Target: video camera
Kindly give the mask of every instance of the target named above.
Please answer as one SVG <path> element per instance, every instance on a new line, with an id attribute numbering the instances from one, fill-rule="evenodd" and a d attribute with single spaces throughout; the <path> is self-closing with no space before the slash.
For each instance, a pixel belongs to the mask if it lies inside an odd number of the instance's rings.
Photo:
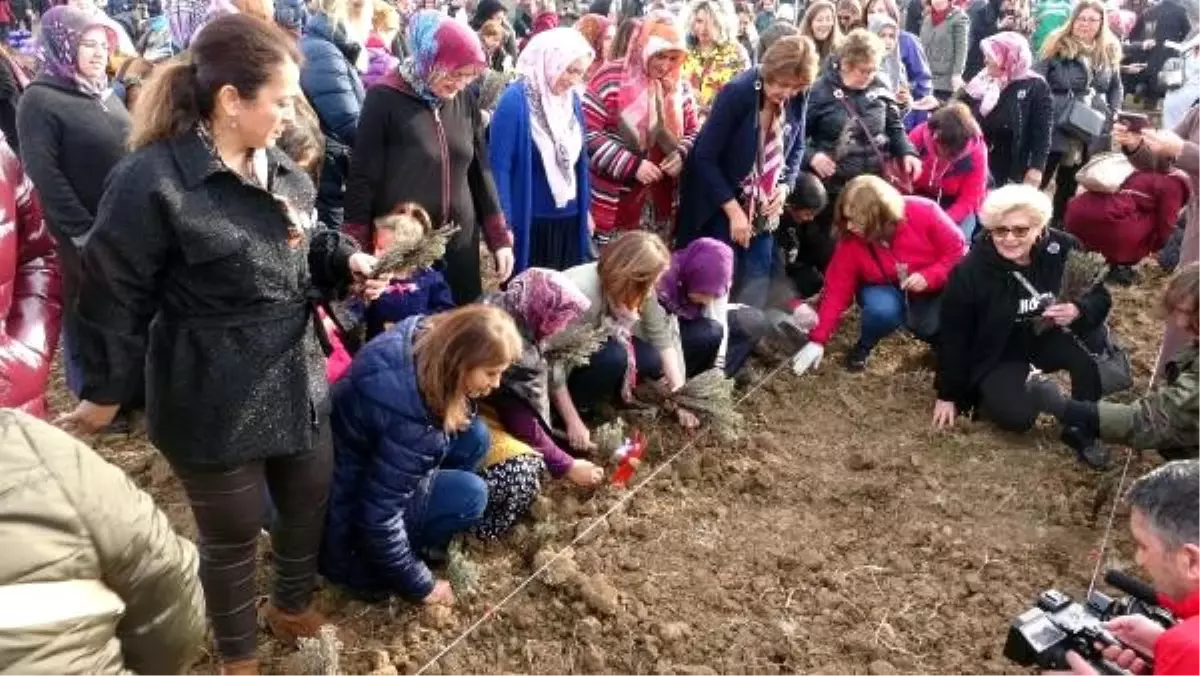
<path id="1" fill-rule="evenodd" d="M 1115 599 L 1099 591 L 1092 591 L 1085 604 L 1080 604 L 1064 593 L 1052 589 L 1040 593 L 1035 607 L 1021 614 L 1011 623 L 1004 649 L 1004 656 L 1017 664 L 1055 670 L 1070 669 L 1065 657 L 1068 651 L 1076 651 L 1102 674 L 1124 674 L 1129 673 L 1102 657 L 1101 648 L 1121 644 L 1101 624 L 1121 615 L 1141 614 L 1167 628 L 1174 624 L 1174 616 L 1156 604 L 1156 598 L 1152 588 L 1145 583 L 1117 571 L 1107 571 L 1105 581 L 1130 596 L 1122 599 Z M 1151 661 L 1148 656 L 1141 655 L 1148 665 Z"/>

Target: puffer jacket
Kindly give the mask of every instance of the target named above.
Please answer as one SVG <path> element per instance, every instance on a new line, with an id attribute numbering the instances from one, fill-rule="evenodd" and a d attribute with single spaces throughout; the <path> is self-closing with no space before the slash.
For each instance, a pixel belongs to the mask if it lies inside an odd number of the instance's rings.
<path id="1" fill-rule="evenodd" d="M 24 173 L 19 159 L 0 137 L 0 316 L 3 329 L 0 333 L 0 407 L 20 409 L 40 417 L 46 414 L 45 389 L 54 352 L 58 342 L 63 309 L 61 280 L 55 242 L 43 218 L 41 208 L 31 181 Z"/>
<path id="2" fill-rule="evenodd" d="M 970 20 L 964 11 L 952 8 L 941 22 L 935 25 L 929 15 L 924 18 L 920 32 L 920 38 L 927 56 L 932 77 L 934 92 L 953 92 L 951 81 L 954 75 L 963 76 L 966 66 L 971 28 Z"/>
<path id="3" fill-rule="evenodd" d="M 350 149 L 354 147 L 359 119 L 365 97 L 365 90 L 356 65 L 363 47 L 350 41 L 343 26 L 334 24 L 326 13 L 318 13 L 309 20 L 299 46 L 304 58 L 301 73 L 301 88 L 317 113 L 326 141 L 326 152 L 317 199 L 318 218 L 328 227 L 339 228 L 343 220 L 343 196 L 350 163 Z"/>
<path id="4" fill-rule="evenodd" d="M 866 173 L 881 174 L 883 170 L 878 161 L 877 146 L 885 159 L 917 154 L 905 132 L 898 108 L 886 83 L 878 77 L 863 90 L 850 90 L 842 83 L 837 60 L 832 59 L 810 92 L 805 129 L 809 138 L 800 166 L 811 169 L 811 161 L 817 153 L 825 153 L 837 164 L 836 173 L 826 183 L 834 192 L 855 176 Z M 868 139 L 861 126 L 849 112 L 844 102 L 853 107 L 871 134 Z"/>
<path id="5" fill-rule="evenodd" d="M 426 407 L 418 385 L 413 353 L 414 342 L 423 317 L 410 317 L 368 343 L 355 357 L 348 373 L 334 385 L 332 424 L 335 447 L 335 465 L 320 559 L 320 572 L 329 580 L 364 595 L 399 594 L 416 602 L 433 590 L 435 578 L 411 546 L 403 518 L 420 483 L 430 477 L 446 456 L 450 439 Z"/>
<path id="6" fill-rule="evenodd" d="M 1055 122 L 1051 145 L 1051 152 L 1066 152 L 1071 138 L 1057 126 L 1057 122 L 1073 99 L 1090 100 L 1091 106 L 1102 114 L 1107 122 L 1102 135 L 1089 144 L 1091 150 L 1108 150 L 1111 146 L 1111 130 L 1113 113 L 1120 109 L 1124 94 L 1120 77 L 1114 70 L 1106 67 L 1093 68 L 1085 57 L 1072 58 L 1055 58 L 1041 61 L 1035 67 L 1035 71 L 1042 75 L 1050 87 L 1053 100 L 1052 118 Z"/>
<path id="7" fill-rule="evenodd" d="M 1161 249 L 1175 229 L 1180 211 L 1188 201 L 1191 193 L 1188 177 L 1181 171 L 1176 170 L 1165 173 L 1136 171 L 1122 185 L 1120 190 L 1114 194 L 1083 192 L 1068 202 L 1064 220 L 1065 229 L 1077 237 L 1090 250 L 1099 252 L 1113 265 L 1134 265 L 1148 255 Z"/>
<path id="8" fill-rule="evenodd" d="M 203 644 L 206 626 L 204 600 L 198 576 L 198 556 L 192 543 L 174 533 L 165 514 L 122 471 L 67 434 L 20 411 L 0 410 L 0 541 L 12 544 L 0 559 L 0 674 L 55 674 L 184 673 Z"/>
<path id="9" fill-rule="evenodd" d="M 914 183 L 914 193 L 937 201 L 952 221 L 959 224 L 968 216 L 978 212 L 987 193 L 988 175 L 988 152 L 984 139 L 980 137 L 971 138 L 957 156 L 947 159 L 939 155 L 933 134 L 925 123 L 910 132 L 910 138 L 920 155 L 922 171 Z"/>

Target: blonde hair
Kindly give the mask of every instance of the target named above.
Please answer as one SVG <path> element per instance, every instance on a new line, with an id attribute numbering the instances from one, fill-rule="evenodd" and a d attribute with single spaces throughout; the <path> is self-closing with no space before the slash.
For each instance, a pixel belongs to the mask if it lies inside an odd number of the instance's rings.
<path id="1" fill-rule="evenodd" d="M 502 20 L 498 18 L 493 18 L 483 23 L 480 27 L 477 32 L 480 38 L 494 37 L 504 41 L 507 37 L 507 31 Z"/>
<path id="2" fill-rule="evenodd" d="M 432 220 L 426 211 L 420 206 L 414 203 L 402 203 L 389 214 L 378 218 L 374 222 L 375 232 L 391 232 L 395 238 L 395 247 L 413 247 L 432 230 Z"/>
<path id="3" fill-rule="evenodd" d="M 1051 33 L 1046 39 L 1041 54 L 1042 60 L 1060 59 L 1069 60 L 1088 55 L 1097 65 L 1106 67 L 1114 71 L 1119 68 L 1122 58 L 1122 48 L 1119 40 L 1108 25 L 1106 7 L 1098 0 L 1078 0 L 1066 23 Z M 1074 24 L 1082 12 L 1089 10 L 1096 12 L 1100 15 L 1100 27 L 1096 40 L 1096 48 L 1090 51 L 1077 39 L 1073 35 Z M 1114 72 L 1113 77 L 1118 77 L 1119 73 Z"/>
<path id="4" fill-rule="evenodd" d="M 868 241 L 890 241 L 895 232 L 896 225 L 904 218 L 905 204 L 903 196 L 888 182 L 875 175 L 862 175 L 851 180 L 839 196 L 834 213 L 834 226 L 837 233 L 843 236 L 848 233 L 848 224 L 852 222 L 861 230 L 861 236 Z"/>
<path id="5" fill-rule="evenodd" d="M 372 29 L 379 33 L 388 33 L 399 30 L 400 26 L 400 17 L 398 11 L 387 2 L 377 2 L 374 6 L 372 17 Z"/>
<path id="6" fill-rule="evenodd" d="M 1034 228 L 1039 231 L 1046 227 L 1053 215 L 1053 205 L 1050 197 L 1035 187 L 1023 184 L 1008 184 L 997 189 L 988 194 L 981 207 L 979 217 L 984 228 L 997 227 L 1010 214 L 1021 213 L 1029 217 L 1034 224 Z"/>
<path id="7" fill-rule="evenodd" d="M 731 3 L 727 0 L 696 0 L 688 6 L 686 15 L 682 18 L 681 23 L 690 34 L 692 21 L 698 13 L 705 12 L 711 17 L 715 34 L 713 42 L 717 44 L 726 44 L 735 40 L 737 35 L 737 20 L 736 13 Z"/>
<path id="8" fill-rule="evenodd" d="M 611 302 L 628 309 L 639 308 L 653 290 L 659 278 L 669 265 L 670 254 L 665 244 L 657 235 L 642 231 L 633 231 L 622 235 L 605 246 L 600 253 L 597 269 L 604 295 Z"/>
<path id="9" fill-rule="evenodd" d="M 1169 280 L 1163 292 L 1161 303 L 1162 312 L 1168 317 L 1181 305 L 1188 304 L 1194 319 L 1200 312 L 1200 262 L 1193 262 L 1180 267 Z"/>
<path id="10" fill-rule="evenodd" d="M 835 53 L 839 50 L 844 39 L 838 19 L 836 6 L 828 0 L 819 0 L 809 5 L 806 10 L 800 25 L 801 34 L 811 39 L 816 47 L 819 56 L 822 61 L 830 55 Z M 828 11 L 832 19 L 832 26 L 830 34 L 827 40 L 823 41 L 818 40 L 813 32 L 812 25 L 816 15 L 823 11 Z"/>
<path id="11" fill-rule="evenodd" d="M 472 413 L 466 390 L 468 376 L 477 369 L 507 367 L 517 359 L 522 349 L 522 340 L 513 319 L 500 308 L 479 304 L 474 304 L 429 317 L 414 343 L 413 353 L 418 387 L 426 405 L 436 418 L 441 419 L 443 431 L 449 433 L 463 430 L 469 425 Z"/>
<path id="12" fill-rule="evenodd" d="M 857 66 L 868 64 L 878 67 L 886 50 L 881 38 L 865 29 L 857 28 L 848 33 L 837 52 L 841 66 Z"/>
<path id="13" fill-rule="evenodd" d="M 776 40 L 766 51 L 761 60 L 761 73 L 764 80 L 770 82 L 785 79 L 801 81 L 807 85 L 811 85 L 816 80 L 819 63 L 816 48 L 811 39 L 802 35 L 789 35 Z"/>

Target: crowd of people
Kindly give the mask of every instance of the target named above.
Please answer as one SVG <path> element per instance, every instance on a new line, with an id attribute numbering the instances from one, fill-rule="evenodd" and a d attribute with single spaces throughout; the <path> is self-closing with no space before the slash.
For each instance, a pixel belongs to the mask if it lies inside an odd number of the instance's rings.
<path id="1" fill-rule="evenodd" d="M 75 546 L 103 569 L 104 585 L 20 591 L 87 594 L 99 619 L 121 602 L 124 668 L 168 672 L 186 665 L 203 629 L 194 608 L 205 606 L 223 673 L 256 673 L 258 535 L 270 531 L 274 576 L 265 624 L 285 644 L 313 634 L 329 621 L 311 605 L 318 576 L 362 598 L 453 604 L 454 592 L 438 571 L 457 535 L 502 538 L 532 507 L 546 475 L 586 489 L 605 480 L 595 456 L 597 425 L 653 381 L 673 390 L 714 369 L 742 384 L 756 381 L 755 363 L 783 353 L 798 377 L 818 368 L 852 305 L 859 308 L 858 336 L 842 358 L 848 372 L 864 371 L 881 342 L 903 333 L 927 344 L 935 361 L 933 426 L 944 430 L 966 415 L 1023 433 L 1044 413 L 1061 423 L 1063 440 L 1088 467 L 1107 468 L 1112 442 L 1179 458 L 1196 456 L 1200 295 L 1197 38 L 1177 29 L 1196 22 L 1171 0 L 1144 9 L 1133 26 L 1099 1 L 952 0 L 730 4 L 725 0 L 610 6 L 602 0 L 580 16 L 544 0 L 439 5 L 425 0 L 173 0 L 137 10 L 73 1 L 41 11 L 33 50 L 0 49 L 0 182 L 5 322 L 0 404 L 45 418 L 47 377 L 60 343 L 67 385 L 79 404 L 55 422 L 70 433 L 123 432 L 144 413 L 149 436 L 182 483 L 199 531 L 198 550 L 169 534 L 147 498 L 83 448 L 21 413 L 2 419 L 5 462 L 41 466 L 45 482 L 70 486 L 59 528 L 96 536 Z M 1104 398 L 1131 385 L 1129 357 L 1111 328 L 1109 283 L 1137 284 L 1136 265 L 1153 253 L 1175 272 L 1160 301 L 1167 332 L 1153 389 L 1129 403 Z M 0 568 L 0 582 L 58 582 L 54 567 Z M 1175 115 L 1173 130 L 1125 108 L 1128 92 Z M 110 651 L 56 668 L 119 666 L 121 656 Z M 159 552 L 129 562 L 130 526 Z M 1068 284 L 1091 250 L 1109 269 Z M 675 406 L 672 417 L 689 431 L 705 424 L 698 412 Z M 165 606 L 145 585 L 177 588 Z M 563 357 L 588 341 L 586 360 Z M 1066 373 L 1069 392 L 1045 376 Z M 78 482 L 84 467 L 103 484 Z"/>

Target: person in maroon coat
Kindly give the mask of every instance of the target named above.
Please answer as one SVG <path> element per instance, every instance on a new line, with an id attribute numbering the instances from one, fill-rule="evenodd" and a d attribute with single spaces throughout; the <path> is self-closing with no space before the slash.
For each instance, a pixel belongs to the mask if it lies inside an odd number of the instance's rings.
<path id="1" fill-rule="evenodd" d="M 40 417 L 46 416 L 45 391 L 53 355 L 58 343 L 62 313 L 61 280 L 55 242 L 43 219 L 41 207 L 31 182 L 24 172 L 19 159 L 0 134 L 0 327 L 0 407 L 16 408 Z"/>

